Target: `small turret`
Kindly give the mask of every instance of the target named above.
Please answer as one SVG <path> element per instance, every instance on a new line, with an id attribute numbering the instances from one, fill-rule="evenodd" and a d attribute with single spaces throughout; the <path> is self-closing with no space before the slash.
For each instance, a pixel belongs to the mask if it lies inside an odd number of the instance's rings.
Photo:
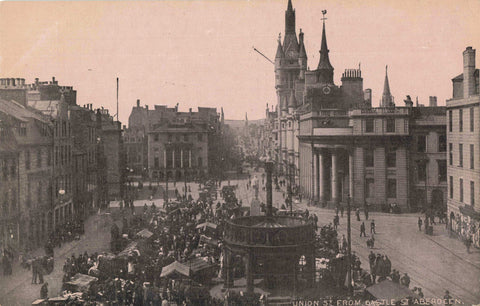
<path id="1" fill-rule="evenodd" d="M 323 19 L 322 41 L 321 43 L 320 58 L 319 63 L 317 68 L 318 74 L 318 83 L 333 84 L 333 73 L 334 69 L 330 62 L 329 57 L 329 52 L 327 44 L 326 34 L 325 27 L 325 16 Z M 323 15 L 326 15 L 326 10 L 322 11 Z"/>

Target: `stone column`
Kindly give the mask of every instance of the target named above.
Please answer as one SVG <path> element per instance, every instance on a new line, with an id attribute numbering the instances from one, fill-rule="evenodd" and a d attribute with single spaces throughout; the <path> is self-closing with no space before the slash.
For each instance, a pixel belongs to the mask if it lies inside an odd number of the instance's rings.
<path id="1" fill-rule="evenodd" d="M 353 192 L 354 185 L 353 184 L 353 151 L 349 151 L 349 195 L 352 199 L 354 195 Z"/>
<path id="2" fill-rule="evenodd" d="M 325 197 L 324 178 L 324 158 L 323 153 L 321 150 L 318 155 L 318 177 L 319 199 L 320 203 L 324 203 L 325 201 Z"/>
<path id="3" fill-rule="evenodd" d="M 252 251 L 249 251 L 246 256 L 246 289 L 247 293 L 253 293 L 254 291 L 254 284 L 253 265 L 254 267 L 253 261 L 254 259 Z"/>
<path id="4" fill-rule="evenodd" d="M 181 152 L 181 164 L 180 162 L 181 166 L 179 167 L 183 168 L 183 150 L 182 148 L 180 154 Z"/>
<path id="5" fill-rule="evenodd" d="M 314 164 L 312 177 L 314 182 L 313 187 L 313 194 L 314 202 L 317 202 L 319 199 L 319 192 L 318 194 L 319 184 L 318 186 L 319 180 L 318 174 L 319 172 L 318 170 L 319 166 L 318 159 L 318 155 L 319 154 L 315 153 L 313 155 L 313 164 Z"/>
<path id="6" fill-rule="evenodd" d="M 172 168 L 175 168 L 175 149 L 172 149 Z"/>
<path id="7" fill-rule="evenodd" d="M 225 288 L 232 288 L 234 287 L 233 266 L 233 256 L 231 252 L 231 251 L 225 249 L 225 257 L 226 269 L 225 267 L 226 273 L 225 284 Z"/>
<path id="8" fill-rule="evenodd" d="M 191 157 L 191 150 L 189 150 L 189 168 L 193 167 L 192 166 L 191 160 L 192 162 Z"/>
<path id="9" fill-rule="evenodd" d="M 166 149 L 163 150 L 164 164 L 164 168 L 167 168 L 167 156 Z"/>
<path id="10" fill-rule="evenodd" d="M 332 202 L 336 204 L 338 201 L 338 183 L 337 164 L 337 155 L 338 153 L 334 150 L 332 150 L 331 155 L 332 162 L 331 173 L 331 188 Z"/>

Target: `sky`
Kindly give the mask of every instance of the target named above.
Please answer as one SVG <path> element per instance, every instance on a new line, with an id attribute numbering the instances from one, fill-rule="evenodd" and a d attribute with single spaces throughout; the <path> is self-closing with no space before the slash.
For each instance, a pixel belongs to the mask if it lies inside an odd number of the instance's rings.
<path id="1" fill-rule="evenodd" d="M 54 76 L 60 85 L 73 86 L 77 91 L 77 104 L 82 105 L 91 103 L 96 107 L 107 107 L 113 115 L 116 111 L 116 78 L 119 77 L 119 119 L 125 124 L 137 99 L 151 107 L 156 104 L 174 107 L 178 102 L 181 112 L 200 106 L 223 108 L 226 119 L 244 119 L 247 112 L 249 120 L 264 118 L 266 104 L 276 105 L 274 66 L 253 50 L 253 46 L 273 60 L 275 56 L 278 34 L 284 35 L 284 16 L 288 0 L 228 1 L 147 1 L 143 2 L 85 1 L 52 2 L 0 1 L 0 77 L 25 78 L 27 83 L 33 83 L 36 77 L 45 82 Z M 360 62 L 364 81 L 364 89 L 371 88 L 373 92 L 373 105 L 377 107 L 382 95 L 385 70 L 387 64 L 391 91 L 397 105 L 402 106 L 405 96 L 418 97 L 420 103 L 428 104 L 428 96 L 437 96 L 440 106 L 452 95 L 451 79 L 463 71 L 462 52 L 467 47 L 480 48 L 480 0 L 360 0 L 292 0 L 296 16 L 297 35 L 301 27 L 304 34 L 309 66 L 313 69 L 318 65 L 322 26 L 322 10 L 327 10 L 326 30 L 331 62 L 335 69 L 334 80 L 338 86 L 343 69 L 357 68 Z"/>

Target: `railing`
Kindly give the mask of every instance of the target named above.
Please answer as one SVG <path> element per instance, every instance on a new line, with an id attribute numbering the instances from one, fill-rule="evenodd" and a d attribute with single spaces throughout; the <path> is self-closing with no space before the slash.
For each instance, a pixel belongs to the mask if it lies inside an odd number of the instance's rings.
<path id="1" fill-rule="evenodd" d="M 372 114 L 382 115 L 385 114 L 393 114 L 408 115 L 409 113 L 409 108 L 367 108 L 363 109 L 352 110 L 349 115 L 360 115 L 367 114 L 365 115 Z"/>
<path id="2" fill-rule="evenodd" d="M 226 222 L 225 227 L 224 238 L 226 243 L 239 245 L 264 247 L 285 246 L 292 246 L 310 244 L 314 243 L 315 239 L 313 225 L 300 219 L 287 216 L 277 217 L 272 217 L 275 224 L 279 224 L 279 227 L 258 227 L 245 224 L 252 220 L 260 222 L 268 220 L 267 217 L 262 216 L 258 217 L 248 217 L 231 220 Z"/>

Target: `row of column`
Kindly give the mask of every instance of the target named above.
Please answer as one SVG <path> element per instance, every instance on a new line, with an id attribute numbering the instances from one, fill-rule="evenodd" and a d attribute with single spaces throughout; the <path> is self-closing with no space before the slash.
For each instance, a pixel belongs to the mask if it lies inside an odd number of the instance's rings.
<path id="1" fill-rule="evenodd" d="M 180 150 L 180 164 L 181 162 L 180 168 L 184 168 L 184 163 L 183 165 L 184 160 L 183 156 L 184 151 L 182 150 Z M 188 164 L 188 168 L 192 168 L 191 151 L 192 150 L 188 150 L 188 158 L 189 156 Z M 167 168 L 167 153 L 165 149 L 164 150 L 164 168 Z M 175 168 L 175 150 L 172 150 L 172 159 L 173 167 L 171 168 Z"/>
<path id="2" fill-rule="evenodd" d="M 321 150 L 313 153 L 313 157 L 314 171 L 312 177 L 314 182 L 313 185 L 314 189 L 313 194 L 315 200 L 322 203 L 326 201 L 325 186 L 325 170 L 326 156 L 325 151 Z M 339 189 L 338 160 L 339 151 L 335 149 L 330 150 L 331 156 L 331 174 L 330 178 L 331 188 L 331 199 L 333 203 L 338 203 L 340 197 L 338 193 Z M 349 151 L 349 190 L 350 196 L 353 196 L 352 192 L 353 188 L 353 156 Z"/>

